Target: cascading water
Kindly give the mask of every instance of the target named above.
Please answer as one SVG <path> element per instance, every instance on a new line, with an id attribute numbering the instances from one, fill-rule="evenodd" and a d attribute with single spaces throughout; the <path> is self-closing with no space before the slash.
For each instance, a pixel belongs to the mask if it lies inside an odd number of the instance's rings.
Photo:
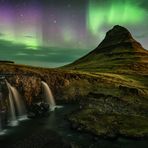
<path id="1" fill-rule="evenodd" d="M 4 110 L 0 110 L 0 135 L 4 135 L 6 131 L 5 128 L 4 130 L 6 120 L 5 119 L 5 111 Z"/>
<path id="2" fill-rule="evenodd" d="M 0 118 L 0 133 L 2 130 L 2 126 L 1 115 Z"/>
<path id="3" fill-rule="evenodd" d="M 25 105 L 24 104 L 20 94 L 19 93 L 16 89 L 16 88 L 11 86 L 11 88 L 14 98 L 17 108 L 18 112 L 18 116 L 24 116 L 26 113 Z"/>
<path id="4" fill-rule="evenodd" d="M 50 106 L 50 110 L 52 110 L 52 112 L 55 108 L 56 104 L 51 90 L 46 82 L 42 81 L 41 82 L 43 87 L 45 98 L 47 102 Z"/>
<path id="5" fill-rule="evenodd" d="M 8 88 L 9 93 L 9 97 L 10 111 L 10 119 L 11 123 L 9 123 L 13 126 L 17 125 L 16 115 L 15 110 L 15 108 L 13 100 L 13 96 L 11 88 L 11 86 L 6 79 L 6 84 Z"/>
<path id="6" fill-rule="evenodd" d="M 9 82 L 6 80 L 5 80 L 9 91 L 9 95 L 10 109 L 11 117 L 11 121 L 13 121 L 12 124 L 13 125 L 17 124 L 17 122 L 16 118 L 17 119 L 15 110 L 14 101 L 15 101 L 16 106 L 19 118 L 19 120 L 23 120 L 27 118 L 26 115 L 26 111 L 25 106 L 23 102 L 19 93 L 16 88 L 11 86 Z M 15 120 L 16 122 L 14 122 Z"/>

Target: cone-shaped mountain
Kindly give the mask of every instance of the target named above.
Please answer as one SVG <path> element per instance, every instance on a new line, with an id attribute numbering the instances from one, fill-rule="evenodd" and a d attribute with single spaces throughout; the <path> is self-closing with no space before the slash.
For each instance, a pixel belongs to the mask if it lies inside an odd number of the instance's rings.
<path id="1" fill-rule="evenodd" d="M 144 71 L 148 69 L 148 51 L 142 47 L 142 45 L 134 39 L 129 31 L 125 28 L 121 26 L 117 25 L 107 32 L 105 37 L 103 41 L 100 43 L 98 47 L 89 53 L 85 56 L 77 60 L 71 64 L 64 67 L 68 68 L 80 70 L 97 71 L 110 71 L 115 70 L 119 72 L 122 72 L 128 70 L 135 71 L 140 70 Z"/>

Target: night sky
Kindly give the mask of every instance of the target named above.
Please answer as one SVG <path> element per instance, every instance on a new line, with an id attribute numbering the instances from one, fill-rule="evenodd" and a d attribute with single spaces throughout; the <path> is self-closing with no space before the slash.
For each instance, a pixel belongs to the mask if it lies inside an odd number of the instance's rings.
<path id="1" fill-rule="evenodd" d="M 48 67 L 55 67 L 63 65 L 71 62 L 84 55 L 96 47 L 104 37 L 106 32 L 107 31 L 117 24 L 128 28 L 136 39 L 141 42 L 144 47 L 148 49 L 148 0 L 0 0 L 0 60 L 12 60 L 17 63 Z"/>

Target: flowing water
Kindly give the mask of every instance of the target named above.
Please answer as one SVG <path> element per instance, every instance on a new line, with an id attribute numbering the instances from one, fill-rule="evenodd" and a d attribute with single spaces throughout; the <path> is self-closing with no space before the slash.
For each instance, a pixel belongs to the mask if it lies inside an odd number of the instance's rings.
<path id="1" fill-rule="evenodd" d="M 2 126 L 1 115 L 0 116 L 0 133 L 2 130 Z"/>
<path id="2" fill-rule="evenodd" d="M 9 107 L 10 105 L 9 109 L 10 115 L 9 121 L 10 120 L 9 124 L 10 126 L 14 126 L 18 125 L 18 120 L 22 120 L 26 119 L 26 111 L 24 103 L 19 93 L 15 87 L 11 86 L 11 85 L 6 79 L 5 81 L 8 88 L 9 94 Z M 15 106 L 16 104 L 16 108 Z"/>
<path id="3" fill-rule="evenodd" d="M 51 90 L 46 82 L 42 81 L 41 83 L 42 83 L 44 95 L 47 103 L 50 105 L 50 109 L 53 110 L 55 109 L 56 105 L 55 100 L 54 102 L 54 98 Z"/>
<path id="4" fill-rule="evenodd" d="M 74 130 L 71 129 L 70 126 L 69 122 L 64 118 L 78 108 L 74 105 L 65 105 L 63 108 L 57 109 L 56 108 L 54 112 L 51 112 L 50 116 L 47 118 L 28 120 L 21 122 L 20 125 L 9 129 L 4 136 L 0 136 L 0 147 L 5 148 L 5 146 L 11 146 L 11 144 L 17 142 L 22 141 L 31 134 L 41 130 L 48 130 L 48 129 L 52 130 L 58 134 L 64 139 L 79 146 L 79 148 L 139 148 L 139 147 L 143 148 L 147 148 L 148 142 L 147 140 L 133 140 L 120 138 L 116 140 L 110 141 L 112 140 L 104 140 L 102 139 L 94 140 L 94 137 L 85 133 L 78 132 Z M 57 142 L 58 144 L 58 140 L 57 138 Z"/>
<path id="5" fill-rule="evenodd" d="M 7 80 L 6 79 L 6 83 L 9 91 L 9 102 L 10 108 L 9 106 L 10 114 L 10 124 L 13 126 L 17 125 L 17 121 L 16 118 L 17 120 L 16 115 L 15 108 L 13 100 L 13 94 L 11 89 L 11 85 L 9 84 Z"/>
<path id="6" fill-rule="evenodd" d="M 10 114 L 8 118 L 9 124 L 7 125 L 11 126 L 15 126 L 18 125 L 19 121 L 22 121 L 27 119 L 26 113 L 26 109 L 23 101 L 20 94 L 19 93 L 16 88 L 11 85 L 6 79 L 5 81 L 8 88 L 9 94 L 8 98 L 9 104 L 9 114 Z M 52 94 L 51 90 L 47 84 L 48 83 L 41 81 L 44 92 L 44 95 L 47 103 L 50 105 L 50 110 L 52 111 L 56 109 L 54 108 L 61 108 L 58 106 L 56 106 L 53 95 Z M 0 116 L 0 130 L 2 134 L 4 130 L 2 126 L 1 115 Z"/>
<path id="7" fill-rule="evenodd" d="M 20 94 L 19 93 L 15 87 L 10 86 L 11 90 L 13 94 L 17 109 L 18 113 L 18 116 L 22 116 L 26 115 L 26 111 L 25 106 Z"/>
<path id="8" fill-rule="evenodd" d="M 11 105 L 15 103 L 16 104 L 16 108 L 18 113 L 18 116 L 23 116 L 27 113 L 26 112 L 25 106 L 20 94 L 19 93 L 15 87 L 11 86 L 11 85 L 6 79 L 6 83 L 7 85 L 9 90 L 9 94 L 11 95 L 9 98 L 9 99 L 11 103 Z M 12 102 L 13 98 L 15 102 L 14 103 Z"/>
<path id="9" fill-rule="evenodd" d="M 97 138 L 97 139 L 93 136 L 89 134 L 85 133 L 78 132 L 74 130 L 72 130 L 70 124 L 66 118 L 66 117 L 70 115 L 73 111 L 78 110 L 79 106 L 77 105 L 64 105 L 63 108 L 56 107 L 55 101 L 51 91 L 48 85 L 44 82 L 42 82 L 44 93 L 47 103 L 51 104 L 50 105 L 50 108 L 54 110 L 54 111 L 50 112 L 50 116 L 46 118 L 30 119 L 19 122 L 19 124 L 20 125 L 12 127 L 8 125 L 7 130 L 2 130 L 1 117 L 2 117 L 0 114 L 0 147 L 5 148 L 9 148 L 13 145 L 22 141 L 34 133 L 36 134 L 37 131 L 41 131 L 50 130 L 61 136 L 62 138 L 70 143 L 72 143 L 80 148 L 137 148 L 141 147 L 143 148 L 147 148 L 148 142 L 148 140 L 135 140 L 119 138 L 119 139 L 111 141 L 112 140 L 105 140 Z M 16 112 L 15 105 L 17 108 L 18 113 L 19 111 L 19 115 L 23 115 L 25 111 L 23 107 L 22 102 L 18 101 L 21 99 L 16 89 L 13 87 L 6 81 L 7 86 L 8 86 L 11 117 L 11 124 L 16 125 L 18 122 L 18 116 L 16 116 Z M 60 139 L 56 139 L 56 137 L 51 137 L 56 140 L 56 143 L 58 143 Z M 25 141 L 25 144 L 29 144 L 30 146 L 30 141 Z M 31 144 L 35 142 L 36 141 L 31 141 Z"/>

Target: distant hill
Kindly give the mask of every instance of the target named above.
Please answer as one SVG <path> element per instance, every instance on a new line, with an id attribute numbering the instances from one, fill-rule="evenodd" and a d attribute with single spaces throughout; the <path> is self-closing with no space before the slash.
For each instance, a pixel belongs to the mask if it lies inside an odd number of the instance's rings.
<path id="1" fill-rule="evenodd" d="M 0 63 L 11 63 L 11 64 L 16 62 L 10 61 L 0 60 Z"/>
<path id="2" fill-rule="evenodd" d="M 89 53 L 85 56 L 77 60 L 71 64 L 65 66 L 65 68 L 78 70 L 93 71 L 108 71 L 116 73 L 126 73 L 128 69 L 128 73 L 138 72 L 142 72 L 144 74 L 148 73 L 148 51 L 142 47 L 142 45 L 133 38 L 131 34 L 131 33 L 125 28 L 121 26 L 117 25 L 112 28 L 112 29 L 108 31 L 104 39 L 99 45 L 98 47 Z"/>

